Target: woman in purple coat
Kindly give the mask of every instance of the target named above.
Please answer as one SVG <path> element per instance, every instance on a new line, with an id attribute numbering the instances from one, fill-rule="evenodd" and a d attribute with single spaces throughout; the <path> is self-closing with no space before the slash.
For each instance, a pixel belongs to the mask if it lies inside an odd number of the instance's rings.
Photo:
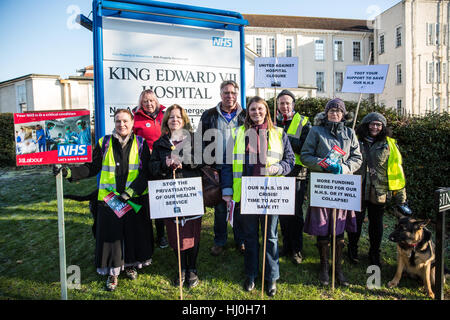
<path id="1" fill-rule="evenodd" d="M 354 130 L 345 126 L 345 120 L 346 110 L 344 102 L 340 99 L 336 98 L 328 102 L 325 108 L 325 112 L 319 113 L 315 118 L 315 124 L 311 129 L 303 145 L 301 153 L 301 160 L 303 164 L 309 168 L 311 172 L 323 172 L 337 174 L 352 174 L 359 169 L 362 163 L 362 155 L 360 151 L 359 143 Z M 330 237 L 333 232 L 333 227 L 332 209 L 317 207 L 309 207 L 307 212 L 305 221 L 304 232 L 317 237 L 317 246 L 319 251 L 321 268 L 320 267 L 319 280 L 324 285 L 328 285 L 329 281 L 329 266 L 328 261 L 330 249 Z M 340 285 L 349 286 L 341 268 L 342 254 L 344 246 L 344 231 L 356 232 L 356 216 L 354 211 L 338 209 L 336 216 L 336 266 L 335 273 L 337 281 Z M 341 160 L 334 165 L 330 165 L 327 169 L 322 168 L 318 163 L 322 160 L 335 145 L 343 150 L 345 154 Z"/>

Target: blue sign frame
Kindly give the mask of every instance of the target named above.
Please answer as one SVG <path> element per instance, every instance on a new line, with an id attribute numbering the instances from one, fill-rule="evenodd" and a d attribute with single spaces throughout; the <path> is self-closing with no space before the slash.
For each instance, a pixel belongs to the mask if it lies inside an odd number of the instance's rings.
<path id="1" fill-rule="evenodd" d="M 156 1 L 140 0 L 109 1 L 97 0 L 93 0 L 93 28 L 94 56 L 94 77 L 95 99 L 95 132 L 97 140 L 105 134 L 105 125 L 104 120 L 105 116 L 104 99 L 103 62 L 103 38 L 102 17 L 119 17 L 123 18 L 192 26 L 226 30 L 239 31 L 240 35 L 240 68 L 241 72 L 240 76 L 241 88 L 241 104 L 244 108 L 246 100 L 245 91 L 245 57 L 244 34 L 244 26 L 248 25 L 248 21 L 244 19 L 240 13 L 236 12 L 193 6 Z"/>

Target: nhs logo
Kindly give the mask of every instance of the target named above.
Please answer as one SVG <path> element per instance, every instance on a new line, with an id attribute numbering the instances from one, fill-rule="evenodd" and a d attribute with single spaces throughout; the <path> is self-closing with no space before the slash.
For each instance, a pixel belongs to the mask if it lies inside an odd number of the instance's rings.
<path id="1" fill-rule="evenodd" d="M 81 156 L 83 156 L 87 155 L 87 145 L 78 145 L 72 144 L 70 145 L 58 145 L 58 157 Z"/>
<path id="2" fill-rule="evenodd" d="M 232 39 L 230 38 L 216 37 L 212 37 L 213 45 L 213 46 L 228 47 L 232 48 Z"/>

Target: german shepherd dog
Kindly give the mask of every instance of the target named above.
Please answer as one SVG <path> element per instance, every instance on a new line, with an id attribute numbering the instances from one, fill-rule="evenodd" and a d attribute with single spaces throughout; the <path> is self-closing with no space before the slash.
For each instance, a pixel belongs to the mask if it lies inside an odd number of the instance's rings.
<path id="1" fill-rule="evenodd" d="M 394 278 L 388 284 L 388 288 L 396 287 L 400 280 L 404 270 L 410 276 L 415 278 L 420 277 L 423 281 L 426 292 L 430 298 L 434 298 L 434 294 L 432 288 L 435 284 L 435 252 L 434 245 L 432 241 L 432 233 L 424 227 L 429 223 L 429 220 L 423 221 L 416 220 L 410 217 L 401 217 L 393 232 L 389 236 L 389 240 L 397 243 L 397 269 Z"/>

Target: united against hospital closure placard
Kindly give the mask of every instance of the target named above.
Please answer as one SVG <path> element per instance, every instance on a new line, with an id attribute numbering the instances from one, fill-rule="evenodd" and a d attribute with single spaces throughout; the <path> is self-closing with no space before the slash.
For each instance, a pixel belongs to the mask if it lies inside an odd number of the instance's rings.
<path id="1" fill-rule="evenodd" d="M 273 87 L 290 88 L 298 88 L 298 57 L 264 57 L 260 58 L 255 58 L 255 88 L 269 88 Z"/>
<path id="2" fill-rule="evenodd" d="M 241 194 L 241 214 L 253 214 L 276 215 L 295 215 L 295 177 L 242 177 Z"/>
<path id="3" fill-rule="evenodd" d="M 312 172 L 310 180 L 310 205 L 316 207 L 332 208 L 348 210 L 361 211 L 361 175 L 351 175 L 320 173 Z"/>
<path id="4" fill-rule="evenodd" d="M 174 179 L 166 180 L 158 180 L 148 181 L 148 185 L 150 206 L 150 219 L 167 218 L 173 218 L 181 216 L 204 215 L 203 194 L 201 178 L 197 176 L 197 178 Z"/>

